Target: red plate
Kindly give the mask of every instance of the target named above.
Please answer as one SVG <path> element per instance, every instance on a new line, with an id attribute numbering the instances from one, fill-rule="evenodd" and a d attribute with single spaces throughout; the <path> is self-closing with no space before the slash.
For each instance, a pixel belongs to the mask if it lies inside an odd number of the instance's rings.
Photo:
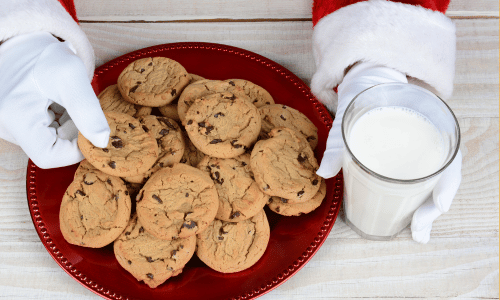
<path id="1" fill-rule="evenodd" d="M 68 244 L 60 232 L 58 215 L 62 197 L 73 178 L 77 165 L 54 169 L 44 170 L 37 167 L 29 160 L 27 176 L 27 192 L 30 211 L 38 235 L 52 257 L 70 276 L 95 293 L 107 299 L 253 299 L 275 288 L 293 275 L 311 259 L 327 237 L 337 217 L 342 197 L 342 175 L 327 180 L 327 195 L 322 205 L 312 213 L 298 217 L 279 216 L 266 208 L 271 228 L 271 235 L 268 247 L 262 258 L 252 268 L 233 274 L 222 274 L 208 268 L 195 255 L 180 274 L 154 289 L 138 281 L 122 268 L 114 257 L 112 245 L 99 249 L 86 248 Z M 328 132 L 333 121 L 325 108 L 314 97 L 307 86 L 296 76 L 280 65 L 266 58 L 251 52 L 230 46 L 207 43 L 176 43 L 156 46 L 132 52 L 111 61 L 96 69 L 92 85 L 97 94 L 111 84 L 115 84 L 120 73 L 130 62 L 140 58 L 154 56 L 165 56 L 180 62 L 189 72 L 211 79 L 222 79 L 239 78 L 249 80 L 265 88 L 273 97 L 277 103 L 285 104 L 302 112 L 318 127 L 319 142 L 315 153 L 319 162 L 325 149 Z"/>

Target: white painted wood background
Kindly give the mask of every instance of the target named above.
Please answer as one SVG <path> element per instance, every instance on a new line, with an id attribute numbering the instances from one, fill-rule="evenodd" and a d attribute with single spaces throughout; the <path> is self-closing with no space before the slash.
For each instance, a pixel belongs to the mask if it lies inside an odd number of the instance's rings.
<path id="1" fill-rule="evenodd" d="M 454 95 L 448 102 L 457 116 L 462 130 L 463 178 L 461 186 L 449 212 L 435 221 L 429 245 L 421 245 L 411 241 L 410 229 L 405 229 L 395 240 L 388 242 L 364 241 L 345 225 L 340 215 L 324 245 L 308 264 L 288 281 L 260 299 L 345 299 L 365 298 L 398 299 L 406 298 L 429 299 L 499 299 L 499 18 L 499 2 L 494 0 L 452 0 L 447 15 L 452 18 L 457 28 L 457 56 Z M 260 0 L 256 1 L 226 0 L 211 1 L 207 0 L 185 1 L 163 0 L 75 0 L 81 25 L 94 47 L 99 65 L 118 56 L 137 49 L 158 44 L 183 41 L 205 41 L 231 45 L 247 49 L 276 61 L 295 73 L 307 83 L 314 71 L 311 49 L 311 0 Z M 25 182 L 27 158 L 20 148 L 0 139 L 0 299 L 100 299 L 67 275 L 51 258 L 37 236 L 29 214 L 25 189 Z"/>

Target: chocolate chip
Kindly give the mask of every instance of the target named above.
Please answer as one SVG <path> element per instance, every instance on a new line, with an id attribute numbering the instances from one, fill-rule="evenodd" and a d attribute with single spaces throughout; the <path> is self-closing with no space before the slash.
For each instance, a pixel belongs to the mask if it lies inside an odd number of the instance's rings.
<path id="1" fill-rule="evenodd" d="M 176 93 L 176 89 L 172 89 L 171 94 L 173 97 Z"/>
<path id="2" fill-rule="evenodd" d="M 242 162 L 242 166 L 246 166 L 248 164 L 246 162 Z"/>
<path id="3" fill-rule="evenodd" d="M 288 107 L 285 105 L 283 105 L 282 108 L 285 109 Z"/>
<path id="4" fill-rule="evenodd" d="M 151 279 L 155 278 L 154 277 L 152 273 L 147 273 L 146 276 Z"/>
<path id="5" fill-rule="evenodd" d="M 214 128 L 214 126 L 210 126 L 206 127 L 206 129 L 205 134 L 208 135 Z"/>
<path id="6" fill-rule="evenodd" d="M 143 68 L 142 68 L 140 69 L 140 73 L 142 73 L 146 70 Z"/>
<path id="7" fill-rule="evenodd" d="M 116 167 L 116 162 L 114 161 L 112 161 L 107 164 L 113 169 L 117 168 Z"/>
<path id="8" fill-rule="evenodd" d="M 211 178 L 214 180 L 218 180 L 220 175 L 220 173 L 216 171 L 217 172 L 215 172 L 211 174 Z"/>
<path id="9" fill-rule="evenodd" d="M 258 101 L 256 98 L 253 102 L 253 103 L 257 103 Z"/>
<path id="10" fill-rule="evenodd" d="M 77 190 L 75 194 L 78 194 L 82 196 L 86 196 L 86 195 L 83 191 L 79 190 Z"/>
<path id="11" fill-rule="evenodd" d="M 280 197 L 281 202 L 284 203 L 288 203 L 288 199 Z"/>
<path id="12" fill-rule="evenodd" d="M 222 140 L 220 139 L 213 139 L 214 140 L 210 141 L 210 144 L 216 144 L 222 142 Z"/>
<path id="13" fill-rule="evenodd" d="M 315 140 L 316 138 L 313 136 L 309 136 L 305 139 L 307 139 L 307 141 Z"/>
<path id="14" fill-rule="evenodd" d="M 163 136 L 167 134 L 169 134 L 169 130 L 167 129 L 163 129 L 158 133 Z"/>
<path id="15" fill-rule="evenodd" d="M 240 216 L 242 214 L 238 211 L 234 212 L 230 217 L 230 219 L 233 219 Z"/>
<path id="16" fill-rule="evenodd" d="M 172 250 L 171 255 L 174 259 L 175 258 L 177 251 L 178 250 Z"/>
<path id="17" fill-rule="evenodd" d="M 113 199 L 117 201 L 119 200 L 119 195 L 117 194 L 115 195 L 114 195 Z"/>
<path id="18" fill-rule="evenodd" d="M 162 168 L 164 167 L 164 163 L 162 162 L 158 165 Z"/>
<path id="19" fill-rule="evenodd" d="M 123 192 L 126 194 L 124 195 L 129 195 L 129 192 L 127 191 Z"/>
<path id="20" fill-rule="evenodd" d="M 189 197 L 189 193 L 187 193 L 186 192 L 185 197 Z"/>
<path id="21" fill-rule="evenodd" d="M 186 163 L 187 161 L 187 159 L 183 157 L 180 162 L 181 163 Z"/>
<path id="22" fill-rule="evenodd" d="M 133 263 L 129 260 L 128 259 L 128 264 L 132 264 Z"/>
<path id="23" fill-rule="evenodd" d="M 237 97 L 234 95 L 230 96 L 232 97 L 222 97 L 229 100 L 235 100 Z"/>
<path id="24" fill-rule="evenodd" d="M 280 115 L 280 117 L 282 120 L 286 120 L 286 118 L 282 115 Z"/>
<path id="25" fill-rule="evenodd" d="M 155 261 L 151 258 L 153 257 L 146 257 L 146 258 L 149 263 L 153 262 Z"/>
<path id="26" fill-rule="evenodd" d="M 189 120 L 187 123 L 187 125 L 191 125 L 193 122 L 193 120 Z"/>
<path id="27" fill-rule="evenodd" d="M 235 86 L 235 83 L 232 81 L 228 81 L 228 82 L 230 85 Z"/>
<path id="28" fill-rule="evenodd" d="M 275 208 L 276 212 L 279 212 L 280 211 L 280 207 L 279 206 Z"/>
<path id="29" fill-rule="evenodd" d="M 149 132 L 149 129 L 144 125 L 142 125 L 142 127 L 145 132 Z"/>
<path id="30" fill-rule="evenodd" d="M 104 151 L 102 152 L 108 153 L 109 151 L 109 150 L 105 148 L 101 149 Z"/>
<path id="31" fill-rule="evenodd" d="M 223 240 L 225 238 L 221 236 L 218 237 L 219 240 Z"/>
<path id="32" fill-rule="evenodd" d="M 242 147 L 244 145 L 238 144 L 235 143 L 239 140 L 233 140 L 230 142 L 233 147 L 237 149 Z"/>
<path id="33" fill-rule="evenodd" d="M 317 180 L 319 179 L 314 179 L 316 180 L 313 180 L 312 184 L 315 185 L 317 185 L 319 181 Z"/>
<path id="34" fill-rule="evenodd" d="M 144 232 L 144 228 L 141 226 L 139 230 L 139 233 L 143 233 Z"/>
<path id="35" fill-rule="evenodd" d="M 302 156 L 302 152 L 300 155 L 299 153 L 297 160 L 301 163 L 307 160 L 307 155 Z"/>
<path id="36" fill-rule="evenodd" d="M 113 147 L 118 148 L 123 148 L 123 144 L 122 140 L 118 137 L 116 136 L 111 137 L 112 141 L 113 140 L 111 144 L 112 144 Z"/>
<path id="37" fill-rule="evenodd" d="M 129 236 L 131 233 L 132 232 L 127 232 L 129 231 L 125 232 L 125 236 Z"/>
<path id="38" fill-rule="evenodd" d="M 214 117 L 217 118 L 220 116 L 222 117 L 225 116 L 222 112 L 219 112 L 215 114 Z"/>
<path id="39" fill-rule="evenodd" d="M 151 61 L 148 65 L 148 66 L 152 66 L 153 64 Z"/>
<path id="40" fill-rule="evenodd" d="M 111 185 L 112 183 L 110 179 L 109 180 L 108 178 L 106 182 Z"/>
<path id="41" fill-rule="evenodd" d="M 303 191 L 301 191 L 297 193 L 297 195 L 299 198 L 302 197 L 305 192 Z"/>
<path id="42" fill-rule="evenodd" d="M 219 231 L 219 235 L 227 234 L 229 232 L 224 231 L 223 227 L 220 227 Z"/>
<path id="43" fill-rule="evenodd" d="M 269 205 L 270 204 L 273 202 L 273 198 L 271 196 L 268 201 Z"/>
<path id="44" fill-rule="evenodd" d="M 265 191 L 267 191 L 270 187 L 271 186 L 267 185 L 262 189 Z"/>
<path id="45" fill-rule="evenodd" d="M 130 89 L 129 92 L 130 93 L 134 93 L 136 91 L 139 86 L 140 85 L 136 85 Z"/>
<path id="46" fill-rule="evenodd" d="M 90 182 L 86 181 L 86 177 L 84 180 L 84 183 L 87 185 L 91 185 L 95 182 Z"/>
<path id="47" fill-rule="evenodd" d="M 81 214 L 80 219 L 83 220 L 83 215 L 82 216 Z"/>
<path id="48" fill-rule="evenodd" d="M 158 200 L 156 201 L 160 204 L 163 204 L 163 201 L 159 198 L 160 197 L 156 195 L 152 195 L 152 198 L 156 200 Z"/>
<path id="49" fill-rule="evenodd" d="M 191 229 L 197 226 L 197 223 L 194 221 L 190 221 L 188 222 L 184 222 L 182 226 L 183 227 L 190 229 Z"/>

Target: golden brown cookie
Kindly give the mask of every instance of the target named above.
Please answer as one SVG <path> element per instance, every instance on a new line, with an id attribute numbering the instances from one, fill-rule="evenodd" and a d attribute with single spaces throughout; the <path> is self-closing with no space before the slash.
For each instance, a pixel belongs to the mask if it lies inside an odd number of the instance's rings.
<path id="1" fill-rule="evenodd" d="M 232 273 L 244 270 L 255 264 L 265 252 L 270 238 L 270 227 L 265 212 L 262 210 L 252 218 L 237 223 L 218 220 L 214 220 L 206 230 L 197 235 L 197 248 L 196 252 L 198 257 L 211 268 L 222 273 Z"/>
<path id="2" fill-rule="evenodd" d="M 100 148 L 95 146 L 80 133 L 78 137 L 78 145 L 85 158 L 96 168 L 108 174 L 121 177 L 132 176 L 142 174 L 149 170 L 158 158 L 159 151 L 156 139 L 149 133 L 145 132 L 138 120 L 128 115 L 114 112 L 105 113 L 111 131 L 109 141 L 106 148 Z"/>
<path id="3" fill-rule="evenodd" d="M 179 98 L 178 103 L 178 114 L 183 126 L 187 125 L 186 124 L 186 115 L 188 110 L 195 100 L 204 97 L 217 93 L 230 92 L 238 96 L 245 97 L 243 98 L 248 99 L 245 94 L 242 88 L 238 86 L 229 83 L 225 81 L 213 80 L 201 80 L 187 86 L 183 91 Z"/>
<path id="4" fill-rule="evenodd" d="M 271 130 L 268 140 L 261 140 L 256 143 L 252 151 L 250 164 L 256 181 L 263 192 L 271 196 L 276 196 L 298 202 L 304 202 L 311 199 L 318 191 L 320 186 L 320 178 L 316 173 L 319 166 L 315 157 L 312 149 L 306 140 L 300 133 L 288 128 L 282 127 Z"/>
<path id="5" fill-rule="evenodd" d="M 122 232 L 125 228 L 130 217 L 131 209 L 131 199 L 124 183 L 120 178 L 106 174 L 96 169 L 84 171 L 81 168 L 75 179 L 68 187 L 63 197 L 60 208 L 59 217 L 61 233 L 68 243 L 85 247 L 100 248 L 112 243 Z"/>
<path id="6" fill-rule="evenodd" d="M 150 116 L 140 117 L 139 121 L 143 129 L 150 134 L 156 139 L 159 149 L 159 154 L 158 158 L 152 167 L 145 173 L 130 177 L 124 177 L 124 181 L 135 183 L 143 183 L 155 172 L 161 168 L 172 165 L 179 162 L 183 156 L 185 147 L 184 138 L 181 129 L 177 123 L 171 119 L 164 117 L 149 115 Z"/>
<path id="7" fill-rule="evenodd" d="M 287 199 L 279 197 L 272 197 L 269 199 L 268 206 L 271 210 L 281 215 L 288 216 L 298 216 L 309 213 L 313 211 L 320 206 L 326 194 L 326 184 L 324 179 L 321 179 L 320 189 L 313 198 L 305 202 L 299 203 L 293 203 Z"/>
<path id="8" fill-rule="evenodd" d="M 109 86 L 98 95 L 101 107 L 104 112 L 112 111 L 122 113 L 124 113 L 137 118 L 138 117 L 147 115 L 151 114 L 152 108 L 130 103 L 123 98 L 116 84 Z"/>
<path id="9" fill-rule="evenodd" d="M 169 241 L 159 239 L 148 233 L 141 224 L 136 215 L 134 215 L 129 222 L 127 227 L 114 243 L 114 253 L 117 260 L 121 266 L 135 277 L 139 281 L 144 281 L 149 287 L 154 288 L 166 281 L 169 278 L 180 274 L 184 265 L 188 262 L 195 252 L 196 242 L 195 236 Z"/>
<path id="10" fill-rule="evenodd" d="M 183 131 L 184 140 L 186 144 L 184 154 L 180 162 L 183 163 L 187 164 L 191 166 L 196 167 L 201 160 L 205 157 L 205 154 L 196 148 L 191 141 L 187 133 L 188 132 Z"/>
<path id="11" fill-rule="evenodd" d="M 162 115 L 169 118 L 174 120 L 180 122 L 180 119 L 178 113 L 178 104 L 176 103 L 171 103 L 164 106 L 159 107 L 159 110 Z"/>
<path id="12" fill-rule="evenodd" d="M 268 200 L 269 196 L 262 192 L 253 178 L 253 174 L 250 167 L 250 154 L 244 154 L 237 157 L 224 159 L 206 156 L 198 165 L 199 170 L 207 172 L 214 182 L 218 192 L 219 198 L 219 207 L 216 218 L 225 221 L 238 222 L 250 218 L 262 210 Z"/>
<path id="13" fill-rule="evenodd" d="M 258 108 L 265 105 L 271 105 L 275 103 L 272 97 L 267 90 L 247 80 L 239 79 L 230 79 L 225 81 L 228 83 L 243 90 L 244 93 L 254 105 Z"/>
<path id="14" fill-rule="evenodd" d="M 120 74 L 117 81 L 118 87 L 125 100 L 138 105 L 157 107 L 168 104 L 178 97 L 191 78 L 182 65 L 176 61 L 165 57 L 150 57 L 136 60 L 127 66 Z"/>
<path id="15" fill-rule="evenodd" d="M 207 174 L 193 167 L 181 163 L 166 167 L 153 174 L 141 190 L 136 199 L 138 216 L 141 222 L 148 232 L 161 239 L 168 240 L 191 236 L 204 230 L 215 217 L 218 207 L 218 200 L 217 191 L 213 182 Z"/>
<path id="16" fill-rule="evenodd" d="M 303 113 L 288 106 L 279 104 L 272 105 L 268 105 L 260 107 L 259 110 L 262 122 L 262 127 L 260 137 L 264 139 L 267 138 L 268 133 L 273 129 L 279 127 L 287 127 L 299 132 L 305 137 L 313 149 L 316 147 L 318 140 L 317 128 Z"/>
<path id="17" fill-rule="evenodd" d="M 231 93 L 217 93 L 195 100 L 189 109 L 186 115 L 186 124 L 185 128 L 192 142 L 199 150 L 208 155 L 221 158 L 228 158 L 235 157 L 244 153 L 246 149 L 252 145 L 256 140 L 259 134 L 261 126 L 261 119 L 255 106 L 248 101 Z"/>

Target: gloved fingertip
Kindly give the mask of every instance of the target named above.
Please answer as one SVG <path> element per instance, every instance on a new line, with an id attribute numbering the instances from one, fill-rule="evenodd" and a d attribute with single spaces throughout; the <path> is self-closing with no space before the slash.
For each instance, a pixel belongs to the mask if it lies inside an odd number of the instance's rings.
<path id="1" fill-rule="evenodd" d="M 104 131 L 94 135 L 88 140 L 95 146 L 100 148 L 104 148 L 107 147 L 109 141 L 110 131 L 109 126 L 108 129 Z"/>
<path id="2" fill-rule="evenodd" d="M 335 174 L 331 167 L 322 164 L 317 171 L 316 174 L 323 178 L 327 179 L 330 178 L 334 177 L 338 172 L 338 170 Z"/>
<path id="3" fill-rule="evenodd" d="M 420 232 L 413 232 L 412 230 L 412 239 L 416 242 L 423 244 L 427 244 L 429 242 L 430 238 L 430 232 L 424 232 L 418 231 Z"/>

